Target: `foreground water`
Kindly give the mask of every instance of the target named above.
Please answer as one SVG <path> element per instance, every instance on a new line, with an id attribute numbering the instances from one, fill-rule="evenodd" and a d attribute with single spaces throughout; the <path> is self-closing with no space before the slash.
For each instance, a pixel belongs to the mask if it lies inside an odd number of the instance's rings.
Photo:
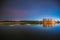
<path id="1" fill-rule="evenodd" d="M 60 36 L 60 25 L 59 24 L 52 27 L 46 28 L 41 25 L 14 25 L 16 26 L 8 25 L 0 25 L 0 33 L 2 38 L 4 39 L 8 39 L 8 40 L 12 38 L 14 39 L 17 38 L 17 39 L 20 38 L 27 39 L 28 38 L 32 39 L 30 38 L 36 39 L 40 39 L 53 40 L 58 40 L 58 39 Z"/>

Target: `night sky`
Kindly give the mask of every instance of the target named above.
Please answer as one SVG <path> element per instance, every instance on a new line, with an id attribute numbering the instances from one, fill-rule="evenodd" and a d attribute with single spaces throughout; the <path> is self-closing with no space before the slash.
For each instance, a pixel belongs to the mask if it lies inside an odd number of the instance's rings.
<path id="1" fill-rule="evenodd" d="M 1 1 L 1 5 L 0 9 L 1 7 L 0 20 L 39 20 L 39 19 L 47 17 L 55 19 L 60 19 L 60 1 L 58 0 L 3 0 Z"/>

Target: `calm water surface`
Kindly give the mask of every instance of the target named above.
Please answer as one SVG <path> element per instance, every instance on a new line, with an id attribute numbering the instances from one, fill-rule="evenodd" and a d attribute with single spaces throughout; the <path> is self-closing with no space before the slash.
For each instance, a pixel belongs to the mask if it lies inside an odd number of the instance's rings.
<path id="1" fill-rule="evenodd" d="M 60 24 L 56 25 L 55 25 L 52 27 L 47 28 L 42 26 L 43 25 L 14 25 L 16 26 L 10 25 L 11 26 L 7 25 L 0 25 L 0 31 L 2 38 L 6 39 L 9 38 L 15 38 L 13 39 L 18 38 L 22 38 L 20 37 L 24 38 L 28 38 L 26 37 L 31 38 L 32 38 L 36 39 L 34 38 L 39 39 L 47 39 L 45 40 L 49 39 L 53 39 L 57 40 L 60 36 Z"/>

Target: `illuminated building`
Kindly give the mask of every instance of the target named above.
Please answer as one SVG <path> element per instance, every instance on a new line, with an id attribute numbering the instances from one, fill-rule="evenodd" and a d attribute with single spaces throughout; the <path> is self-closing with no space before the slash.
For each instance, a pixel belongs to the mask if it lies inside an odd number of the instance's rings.
<path id="1" fill-rule="evenodd" d="M 43 19 L 42 23 L 44 27 L 51 27 L 56 24 L 56 21 L 55 21 L 51 19 Z"/>

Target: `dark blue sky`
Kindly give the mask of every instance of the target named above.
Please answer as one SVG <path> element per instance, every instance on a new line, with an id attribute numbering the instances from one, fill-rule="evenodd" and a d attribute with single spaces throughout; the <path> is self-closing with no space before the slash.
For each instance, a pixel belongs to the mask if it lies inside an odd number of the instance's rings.
<path id="1" fill-rule="evenodd" d="M 42 18 L 48 17 L 49 18 L 60 19 L 60 2 L 59 4 L 60 1 L 58 0 L 5 0 L 7 1 L 2 1 L 1 9 L 2 11 L 0 17 L 1 20 L 38 20 Z"/>

